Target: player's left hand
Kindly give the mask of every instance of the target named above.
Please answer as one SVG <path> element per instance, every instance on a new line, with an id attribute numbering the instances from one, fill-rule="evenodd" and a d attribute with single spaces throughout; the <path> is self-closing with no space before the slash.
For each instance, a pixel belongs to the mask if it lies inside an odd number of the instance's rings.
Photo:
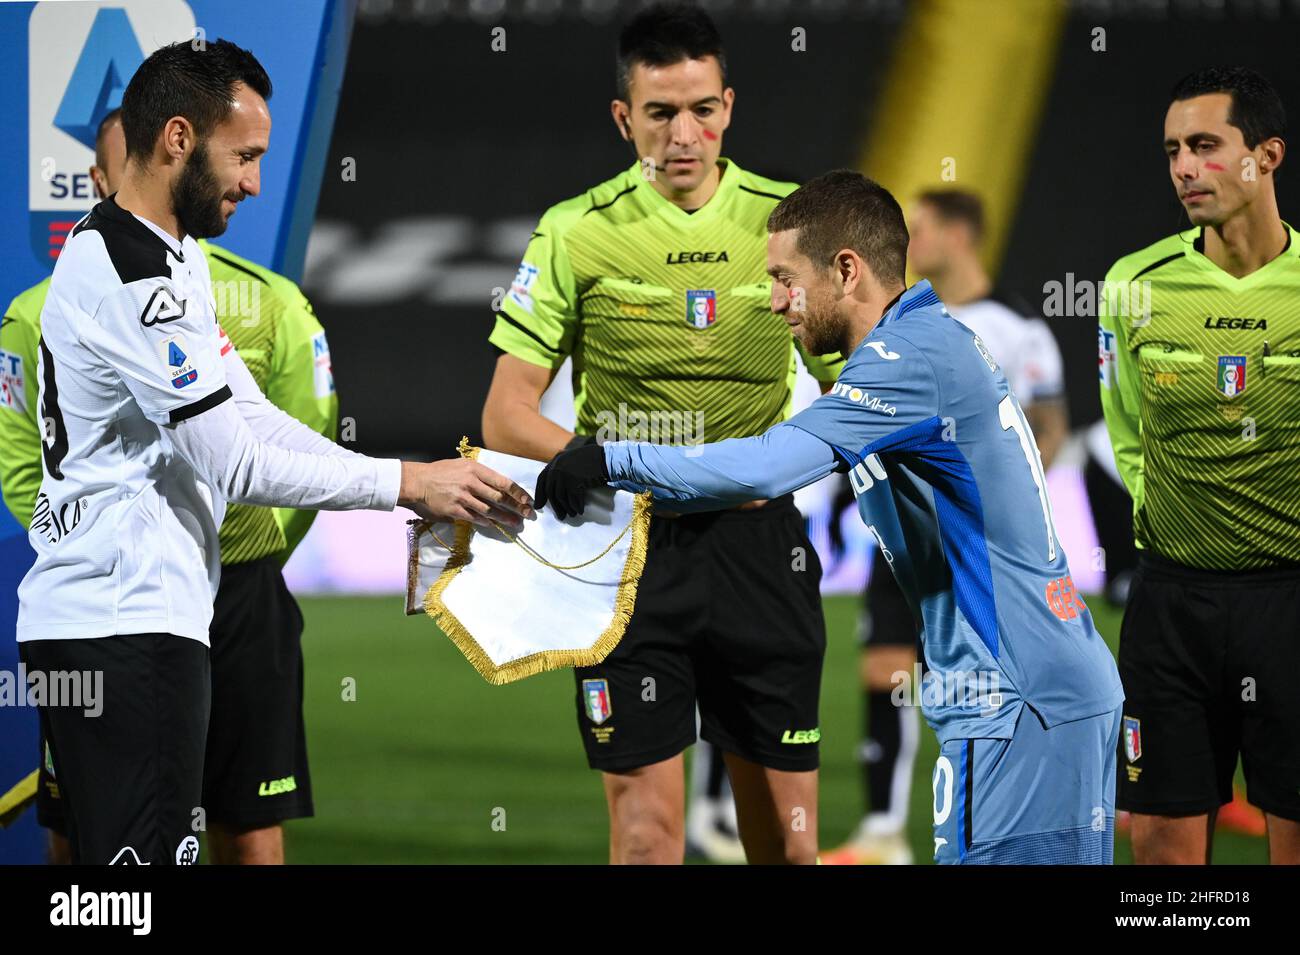
<path id="1" fill-rule="evenodd" d="M 587 490 L 609 483 L 609 474 L 606 466 L 604 449 L 596 443 L 560 452 L 542 471 L 538 478 L 534 495 L 535 505 L 538 509 L 549 505 L 557 518 L 562 520 L 584 513 Z"/>

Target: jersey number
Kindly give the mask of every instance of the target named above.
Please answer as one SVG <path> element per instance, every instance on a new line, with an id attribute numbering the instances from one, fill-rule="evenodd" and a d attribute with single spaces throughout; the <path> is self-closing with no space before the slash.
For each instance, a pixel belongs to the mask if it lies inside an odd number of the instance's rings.
<path id="1" fill-rule="evenodd" d="M 1036 447 L 1031 439 L 1029 429 L 1021 411 L 1011 395 L 1007 395 L 998 405 L 999 419 L 1003 430 L 1012 430 L 1016 432 L 1022 450 L 1029 465 L 1032 478 L 1036 486 L 1044 520 L 1047 539 L 1047 556 L 1049 565 L 1056 559 L 1056 537 L 1053 519 L 1040 457 Z"/>
<path id="2" fill-rule="evenodd" d="M 61 465 L 68 451 L 68 439 L 64 420 L 58 405 L 58 395 L 53 357 L 41 339 L 39 344 L 42 362 L 41 403 L 40 402 L 42 450 L 46 472 L 56 480 L 63 480 Z"/>

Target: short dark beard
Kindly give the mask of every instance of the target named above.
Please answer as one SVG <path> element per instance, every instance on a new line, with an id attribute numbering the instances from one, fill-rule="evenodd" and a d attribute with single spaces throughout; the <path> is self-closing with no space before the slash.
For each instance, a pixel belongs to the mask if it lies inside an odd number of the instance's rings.
<path id="1" fill-rule="evenodd" d="M 818 356 L 841 352 L 847 358 L 847 353 L 842 352 L 843 340 L 848 336 L 847 328 L 838 326 L 833 306 L 827 306 L 818 318 L 810 323 L 806 318 L 813 313 L 810 307 L 802 323 L 805 335 L 804 347 L 810 354 Z"/>
<path id="2" fill-rule="evenodd" d="M 225 196 L 211 167 L 205 143 L 200 140 L 173 185 L 171 195 L 174 210 L 182 230 L 195 238 L 208 238 L 222 235 L 227 229 L 227 219 L 222 213 L 222 202 Z"/>

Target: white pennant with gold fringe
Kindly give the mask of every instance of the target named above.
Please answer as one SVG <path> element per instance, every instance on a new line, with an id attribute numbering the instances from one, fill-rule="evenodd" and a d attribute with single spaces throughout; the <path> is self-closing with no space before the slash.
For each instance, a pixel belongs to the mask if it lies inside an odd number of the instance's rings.
<path id="1" fill-rule="evenodd" d="M 490 530 L 463 522 L 450 523 L 410 522 L 406 614 L 427 613 L 488 682 L 500 686 L 547 670 L 598 664 L 618 645 L 633 611 L 638 581 L 644 566 L 651 506 L 649 494 L 636 495 L 607 488 L 589 492 L 584 515 L 561 522 L 546 508 L 517 533 L 499 526 Z M 544 463 L 473 447 L 464 439 L 458 451 L 505 475 L 531 493 Z"/>

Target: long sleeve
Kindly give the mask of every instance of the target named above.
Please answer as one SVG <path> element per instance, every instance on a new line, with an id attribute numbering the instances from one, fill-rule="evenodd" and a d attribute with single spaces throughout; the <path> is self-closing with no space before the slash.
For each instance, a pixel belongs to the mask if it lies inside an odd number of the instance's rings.
<path id="1" fill-rule="evenodd" d="M 229 345 L 229 339 L 222 337 L 222 347 L 226 378 L 238 409 L 251 431 L 258 439 L 281 448 L 318 455 L 357 458 L 362 456 L 337 444 L 276 406 L 262 393 L 237 351 Z"/>
<path id="2" fill-rule="evenodd" d="M 299 291 L 298 300 L 285 307 L 274 343 L 270 371 L 265 394 L 269 402 L 331 442 L 337 442 L 339 407 L 326 334 L 307 299 Z M 305 536 L 315 519 L 316 512 L 308 510 L 278 509 L 274 512 L 287 540 L 282 556 L 286 561 Z"/>
<path id="3" fill-rule="evenodd" d="M 689 502 L 691 510 L 717 508 L 751 500 L 775 498 L 812 483 L 835 470 L 838 461 L 831 446 L 801 428 L 779 424 L 762 435 L 691 447 L 631 442 L 614 442 L 604 445 L 607 466 L 614 486 L 633 491 L 651 490 L 656 500 L 673 502 L 672 510 L 684 510 L 676 505 Z"/>
<path id="4" fill-rule="evenodd" d="M 395 459 L 377 459 L 350 453 L 326 456 L 278 447 L 254 436 L 235 402 L 226 401 L 166 428 L 174 448 L 208 484 L 229 501 L 267 506 L 340 510 L 364 509 L 391 510 L 396 506 L 401 480 L 401 462 Z"/>
<path id="5" fill-rule="evenodd" d="M 1127 319 L 1122 315 L 1111 315 L 1106 295 L 1101 295 L 1099 305 L 1099 379 L 1101 403 L 1120 476 L 1133 499 L 1136 512 L 1142 500 L 1143 464 L 1140 435 L 1140 398 L 1138 370 L 1127 344 Z M 1113 269 L 1106 279 L 1105 288 L 1114 288 L 1113 282 L 1119 279 Z"/>

